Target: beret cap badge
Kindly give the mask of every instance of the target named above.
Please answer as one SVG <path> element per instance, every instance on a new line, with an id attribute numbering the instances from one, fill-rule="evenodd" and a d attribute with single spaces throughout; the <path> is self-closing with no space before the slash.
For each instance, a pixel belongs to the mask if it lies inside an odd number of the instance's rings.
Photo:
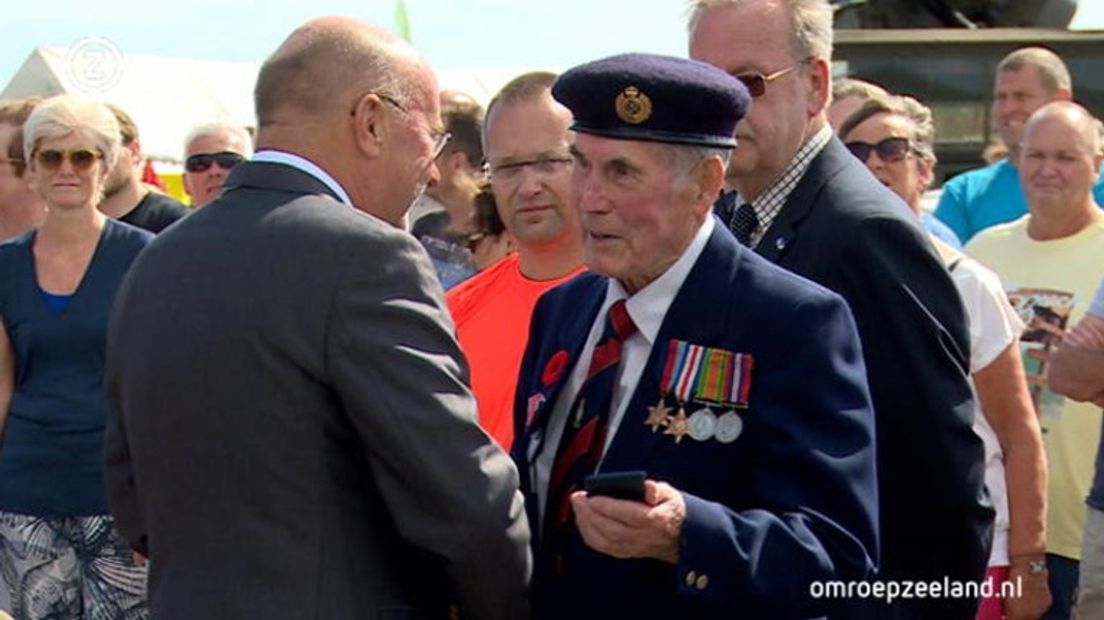
<path id="1" fill-rule="evenodd" d="M 618 117 L 624 122 L 635 125 L 646 121 L 652 116 L 652 104 L 649 97 L 634 86 L 628 86 L 616 97 L 615 106 Z"/>

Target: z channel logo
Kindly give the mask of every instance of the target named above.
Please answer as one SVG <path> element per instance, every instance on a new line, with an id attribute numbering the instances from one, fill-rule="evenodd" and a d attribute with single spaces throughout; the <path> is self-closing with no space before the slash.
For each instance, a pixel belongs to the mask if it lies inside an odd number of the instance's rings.
<path id="1" fill-rule="evenodd" d="M 123 55 L 117 46 L 107 38 L 93 36 L 79 39 L 70 46 L 66 58 L 66 65 L 68 76 L 74 87 L 83 94 L 103 93 L 114 87 L 120 80 L 124 72 Z"/>

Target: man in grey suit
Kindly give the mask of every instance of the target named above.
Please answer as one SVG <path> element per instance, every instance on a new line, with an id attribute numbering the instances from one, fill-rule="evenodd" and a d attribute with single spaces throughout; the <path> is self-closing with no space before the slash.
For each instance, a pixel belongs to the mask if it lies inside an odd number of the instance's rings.
<path id="1" fill-rule="evenodd" d="M 222 197 L 168 231 L 137 260 L 117 298 L 108 341 L 107 385 L 113 412 L 107 439 L 107 485 L 118 528 L 136 550 L 150 558 L 150 606 L 155 619 L 443 617 L 451 604 L 465 617 L 503 618 L 525 616 L 529 537 L 514 465 L 478 427 L 467 372 L 432 268 L 419 243 L 399 228 L 406 208 L 434 170 L 434 153 L 443 143 L 436 80 L 423 59 L 389 32 L 351 19 L 322 17 L 299 27 L 263 65 L 256 86 L 258 154 L 232 171 Z"/>

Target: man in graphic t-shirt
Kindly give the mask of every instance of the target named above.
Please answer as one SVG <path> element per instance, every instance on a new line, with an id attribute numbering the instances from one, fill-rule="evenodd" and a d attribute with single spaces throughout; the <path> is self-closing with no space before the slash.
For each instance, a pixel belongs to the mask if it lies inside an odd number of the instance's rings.
<path id="1" fill-rule="evenodd" d="M 1068 329 L 1083 316 L 1104 273 L 1104 218 L 1091 193 L 1101 165 L 1099 123 L 1083 108 L 1070 102 L 1055 102 L 1038 109 L 1027 122 L 1021 147 L 1020 176 L 1029 211 L 1025 217 L 982 231 L 967 247 L 967 252 L 994 270 L 1001 277 L 1010 301 L 1027 327 L 1021 335 L 1024 368 L 1042 430 L 1048 465 L 1046 569 L 1054 604 L 1046 617 L 1068 618 L 1078 579 L 1082 532 L 1086 514 L 1084 501 L 1092 482 L 1094 459 L 1101 429 L 1101 411 L 1091 404 L 1074 402 L 1050 390 L 1045 378 L 1050 357 Z"/>

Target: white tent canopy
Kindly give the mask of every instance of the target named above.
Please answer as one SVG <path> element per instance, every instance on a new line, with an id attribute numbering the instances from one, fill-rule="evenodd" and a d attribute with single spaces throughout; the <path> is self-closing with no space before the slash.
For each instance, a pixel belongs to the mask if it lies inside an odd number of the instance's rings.
<path id="1" fill-rule="evenodd" d="M 119 53 L 108 41 L 87 39 L 74 48 L 37 47 L 0 94 L 4 98 L 80 93 L 114 103 L 128 112 L 138 126 L 144 154 L 153 159 L 181 161 L 185 136 L 193 127 L 218 120 L 248 126 L 254 125 L 252 92 L 260 63 L 225 62 Z M 441 88 L 466 92 L 485 104 L 502 85 L 522 71 L 507 69 L 464 69 L 439 71 Z"/>

